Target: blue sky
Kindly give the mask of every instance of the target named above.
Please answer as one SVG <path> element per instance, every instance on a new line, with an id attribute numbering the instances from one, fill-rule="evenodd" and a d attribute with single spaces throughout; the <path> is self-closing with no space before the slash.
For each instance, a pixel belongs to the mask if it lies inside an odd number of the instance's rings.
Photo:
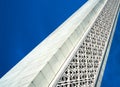
<path id="1" fill-rule="evenodd" d="M 72 14 L 81 6 L 88 0 L 0 0 L 0 78 L 26 55 L 36 46 L 44 39 L 62 23 Z M 119 56 L 120 50 L 120 39 L 117 37 L 120 37 L 120 18 L 119 16 L 119 21 L 116 30 L 111 49 L 110 54 L 108 60 L 107 66 L 105 72 L 104 79 L 103 77 L 102 87 L 120 87 L 120 84 L 118 84 L 118 81 L 120 81 L 120 68 L 119 70 L 120 62 Z"/>
<path id="2" fill-rule="evenodd" d="M 2 76 L 9 70 L 17 63 L 26 55 L 36 46 L 44 39 L 53 31 L 62 23 L 73 13 L 88 0 L 0 0 L 0 77 Z"/>
<path id="3" fill-rule="evenodd" d="M 102 83 L 101 87 L 120 87 L 120 14 L 117 22 L 117 24 L 116 29 L 114 35 L 111 47 L 109 55 L 107 62 L 107 66 L 106 66 L 104 74 Z"/>

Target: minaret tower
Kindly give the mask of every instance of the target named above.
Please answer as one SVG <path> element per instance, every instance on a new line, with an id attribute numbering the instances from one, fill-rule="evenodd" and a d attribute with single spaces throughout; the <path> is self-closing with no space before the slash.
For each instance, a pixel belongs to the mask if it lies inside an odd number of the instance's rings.
<path id="1" fill-rule="evenodd" d="M 16 65 L 6 74 L 0 79 L 0 87 L 100 87 L 101 82 L 105 67 L 112 39 L 114 33 L 120 5 L 120 0 L 89 0 L 79 9 L 69 18 L 52 33 L 41 43 L 36 47 L 26 56 Z"/>

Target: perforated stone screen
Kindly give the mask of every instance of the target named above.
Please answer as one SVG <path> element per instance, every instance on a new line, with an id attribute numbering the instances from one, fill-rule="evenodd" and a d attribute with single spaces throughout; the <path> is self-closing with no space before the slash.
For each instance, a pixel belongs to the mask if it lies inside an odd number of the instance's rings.
<path id="1" fill-rule="evenodd" d="M 109 38 L 112 31 L 112 25 L 114 21 L 114 17 L 116 12 L 116 9 L 118 5 L 119 0 L 108 0 L 106 4 L 101 12 L 94 23 L 84 40 L 82 44 L 77 51 L 73 57 L 71 61 L 63 73 L 56 85 L 56 87 L 93 87 L 95 83 L 101 66 L 105 53 Z"/>

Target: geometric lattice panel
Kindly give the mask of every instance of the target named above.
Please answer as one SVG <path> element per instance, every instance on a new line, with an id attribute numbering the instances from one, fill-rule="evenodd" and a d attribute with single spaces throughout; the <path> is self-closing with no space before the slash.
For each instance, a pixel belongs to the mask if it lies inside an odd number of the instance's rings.
<path id="1" fill-rule="evenodd" d="M 106 48 L 106 47 L 108 43 L 109 38 L 112 31 L 112 25 L 114 20 L 115 10 L 118 4 L 119 0 L 108 0 L 106 4 L 103 9 L 99 15 L 88 33 L 83 42 L 73 57 L 71 61 L 67 67 L 58 81 L 56 85 L 56 87 L 93 87 L 96 81 L 96 79 L 98 75 L 102 61 L 103 60 Z"/>

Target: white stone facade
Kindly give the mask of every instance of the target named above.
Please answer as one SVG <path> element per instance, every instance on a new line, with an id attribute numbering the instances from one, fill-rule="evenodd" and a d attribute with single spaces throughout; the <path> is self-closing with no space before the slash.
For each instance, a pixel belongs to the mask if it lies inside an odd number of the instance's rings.
<path id="1" fill-rule="evenodd" d="M 113 26 L 115 26 L 115 22 L 118 11 L 119 5 L 119 0 L 89 0 L 77 11 L 59 27 L 34 49 L 24 58 L 14 67 L 4 76 L 0 79 L 0 87 L 89 87 L 100 86 L 100 81 L 102 76 L 101 71 L 103 72 L 104 70 L 103 65 L 104 67 L 107 59 L 106 55 L 108 54 L 108 47 L 109 49 L 114 30 Z"/>

